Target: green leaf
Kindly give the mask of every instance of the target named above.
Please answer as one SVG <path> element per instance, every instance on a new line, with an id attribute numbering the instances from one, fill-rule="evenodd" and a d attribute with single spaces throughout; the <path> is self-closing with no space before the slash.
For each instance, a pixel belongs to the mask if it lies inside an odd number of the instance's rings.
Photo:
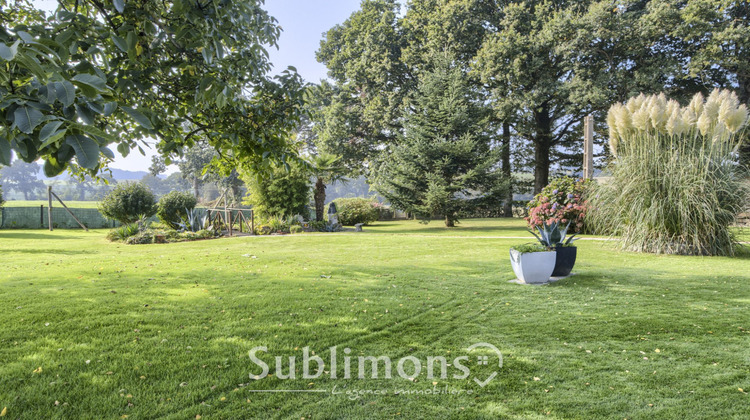
<path id="1" fill-rule="evenodd" d="M 115 0 L 113 1 L 115 9 L 120 13 L 123 13 L 125 6 L 124 0 Z"/>
<path id="2" fill-rule="evenodd" d="M 102 146 L 101 148 L 100 146 L 100 152 L 108 158 L 114 160 L 115 158 L 115 156 L 111 149 L 107 148 L 109 147 Z"/>
<path id="3" fill-rule="evenodd" d="M 74 103 L 75 99 L 75 88 L 72 83 L 66 81 L 61 82 L 55 82 L 55 87 L 57 98 L 65 107 L 68 107 Z"/>
<path id="4" fill-rule="evenodd" d="M 44 68 L 40 64 L 36 57 L 30 55 L 22 54 L 18 55 L 16 61 L 33 73 L 39 80 L 43 82 L 46 80 L 47 74 Z"/>
<path id="5" fill-rule="evenodd" d="M 47 96 L 46 101 L 48 104 L 52 104 L 56 101 L 57 95 L 54 83 L 51 82 L 46 85 L 46 90 Z"/>
<path id="6" fill-rule="evenodd" d="M 117 103 L 113 101 L 112 102 L 108 102 L 104 104 L 104 109 L 103 114 L 104 116 L 108 116 L 112 114 L 117 108 Z"/>
<path id="7" fill-rule="evenodd" d="M 124 157 L 126 157 L 129 155 L 130 151 L 130 149 L 127 143 L 119 143 L 117 147 L 118 152 Z"/>
<path id="8" fill-rule="evenodd" d="M 36 40 L 28 33 L 24 31 L 17 31 L 16 33 L 25 43 L 30 44 L 37 44 Z"/>
<path id="9" fill-rule="evenodd" d="M 112 39 L 114 43 L 120 50 L 124 52 L 128 52 L 128 46 L 126 40 L 116 35 L 112 35 Z"/>
<path id="10" fill-rule="evenodd" d="M 0 164 L 7 166 L 11 166 L 11 148 L 9 142 L 4 138 L 0 138 Z"/>
<path id="11" fill-rule="evenodd" d="M 75 84 L 79 86 L 83 85 L 94 89 L 100 92 L 107 90 L 106 81 L 97 76 L 90 74 L 78 74 L 71 79 Z"/>
<path id="12" fill-rule="evenodd" d="M 58 128 L 64 123 L 61 121 L 54 121 L 49 123 L 48 123 L 40 130 L 39 139 L 40 142 L 45 142 L 52 134 L 58 130 Z"/>
<path id="13" fill-rule="evenodd" d="M 30 135 L 38 125 L 42 122 L 43 114 L 37 109 L 25 106 L 19 108 L 14 112 L 15 124 L 19 130 Z"/>
<path id="14" fill-rule="evenodd" d="M 0 43 L 0 57 L 6 61 L 10 61 L 14 59 L 17 53 L 17 48 L 20 43 L 20 40 L 15 41 L 10 47 L 3 43 Z"/>
<path id="15" fill-rule="evenodd" d="M 87 125 L 75 123 L 71 124 L 71 125 L 83 131 L 87 134 L 101 139 L 109 143 L 115 142 L 117 138 L 96 127 L 91 125 Z"/>
<path id="16" fill-rule="evenodd" d="M 141 112 L 130 107 L 124 106 L 119 107 L 124 111 L 140 125 L 144 128 L 151 130 L 155 129 L 154 128 L 150 120 Z"/>
<path id="17" fill-rule="evenodd" d="M 98 143 L 84 135 L 76 134 L 65 137 L 65 142 L 71 146 L 75 151 L 76 158 L 80 166 L 87 169 L 93 169 L 98 165 L 100 152 Z"/>
<path id="18" fill-rule="evenodd" d="M 50 157 L 44 162 L 43 169 L 45 176 L 50 177 L 54 177 L 58 175 L 64 171 L 67 165 L 65 164 L 60 164 L 54 157 Z"/>
<path id="19" fill-rule="evenodd" d="M 132 31 L 127 34 L 127 41 L 128 51 L 135 48 L 135 46 L 137 42 L 137 36 L 135 32 Z"/>
<path id="20" fill-rule="evenodd" d="M 37 149 L 42 149 L 56 142 L 60 139 L 66 134 L 67 130 L 65 129 L 60 129 L 51 134 L 47 139 L 47 140 L 40 144 L 39 148 Z"/>
<path id="21" fill-rule="evenodd" d="M 94 124 L 95 120 L 94 115 L 91 110 L 84 106 L 76 104 L 75 107 L 77 114 L 81 121 L 82 121 L 86 124 Z"/>

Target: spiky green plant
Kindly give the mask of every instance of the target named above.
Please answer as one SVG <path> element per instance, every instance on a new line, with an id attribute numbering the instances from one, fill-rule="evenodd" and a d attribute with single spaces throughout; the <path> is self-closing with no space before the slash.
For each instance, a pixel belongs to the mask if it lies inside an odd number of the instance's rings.
<path id="1" fill-rule="evenodd" d="M 533 230 L 529 230 L 537 239 L 541 245 L 550 248 L 554 248 L 558 246 L 570 246 L 575 241 L 579 239 L 574 237 L 578 234 L 574 234 L 568 237 L 567 233 L 571 223 L 570 221 L 563 227 L 561 223 L 555 222 L 546 222 L 541 226 L 536 226 L 536 229 L 540 232 L 538 236 Z"/>
<path id="2" fill-rule="evenodd" d="M 734 255 L 736 242 L 728 227 L 743 209 L 747 194 L 736 158 L 741 139 L 740 131 L 748 124 L 748 111 L 746 105 L 741 105 L 733 92 L 714 90 L 707 99 L 698 93 L 688 106 L 682 107 L 675 101 L 666 99 L 665 95 L 636 97 L 623 104 L 616 104 L 609 110 L 610 150 L 614 158 L 608 168 L 611 177 L 594 188 L 590 196 L 591 206 L 590 220 L 597 231 L 622 234 L 622 248 L 645 252 L 696 255 Z"/>

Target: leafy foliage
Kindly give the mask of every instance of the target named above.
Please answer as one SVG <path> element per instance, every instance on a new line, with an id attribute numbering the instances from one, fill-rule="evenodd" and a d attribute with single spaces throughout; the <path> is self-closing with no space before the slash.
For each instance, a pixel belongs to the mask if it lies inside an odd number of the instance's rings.
<path id="1" fill-rule="evenodd" d="M 338 219 L 341 224 L 347 226 L 351 226 L 359 223 L 368 224 L 377 221 L 379 217 L 379 209 L 376 205 L 375 201 L 364 198 L 340 198 L 333 201 L 336 205 Z"/>
<path id="2" fill-rule="evenodd" d="M 553 222 L 545 223 L 541 226 L 536 227 L 539 233 L 539 235 L 532 231 L 530 231 L 538 240 L 541 245 L 550 248 L 561 246 L 570 246 L 577 238 L 573 238 L 577 235 L 566 236 L 571 223 L 570 220 L 563 228 L 559 222 Z"/>
<path id="3" fill-rule="evenodd" d="M 3 196 L 2 186 L 0 184 L 0 209 L 4 204 L 5 202 Z"/>
<path id="4" fill-rule="evenodd" d="M 111 241 L 124 241 L 130 237 L 136 235 L 140 232 L 140 228 L 138 223 L 129 223 L 113 229 L 109 231 L 107 235 L 107 239 Z"/>
<path id="5" fill-rule="evenodd" d="M 247 194 L 244 203 L 252 206 L 257 215 L 261 217 L 291 217 L 297 214 L 305 214 L 305 209 L 310 199 L 310 183 L 307 172 L 298 165 L 292 165 L 288 171 L 284 167 L 274 169 L 269 176 L 255 173 L 243 173 L 241 178 L 245 181 L 247 188 Z"/>
<path id="6" fill-rule="evenodd" d="M 112 146 L 125 156 L 147 138 L 158 138 L 158 151 L 165 155 L 178 156 L 198 138 L 203 138 L 229 162 L 250 167 L 263 167 L 290 154 L 286 140 L 300 118 L 303 102 L 302 80 L 292 68 L 272 77 L 267 76 L 271 66 L 264 46 L 275 46 L 281 29 L 262 7 L 262 0 L 205 2 L 175 0 L 160 2 L 103 2 L 96 0 L 59 0 L 59 9 L 48 18 L 29 2 L 0 0 L 0 62 L 5 70 L 0 73 L 0 118 L 0 163 L 10 164 L 11 149 L 27 163 L 42 158 L 47 176 L 57 175 L 72 163 L 93 175 L 114 156 Z"/>
<path id="7" fill-rule="evenodd" d="M 128 182 L 115 185 L 114 189 L 107 194 L 99 204 L 98 209 L 104 216 L 118 221 L 124 224 L 133 223 L 144 217 L 151 217 L 156 213 L 157 207 L 154 195 L 143 183 Z"/>
<path id="8" fill-rule="evenodd" d="M 550 251 L 550 248 L 544 245 L 537 243 L 532 243 L 528 244 L 523 244 L 510 247 L 520 253 L 544 252 Z"/>
<path id="9" fill-rule="evenodd" d="M 153 234 L 149 232 L 142 232 L 135 235 L 129 237 L 125 240 L 126 244 L 130 245 L 143 244 L 150 244 L 154 242 Z"/>
<path id="10" fill-rule="evenodd" d="M 596 186 L 591 195 L 591 218 L 594 228 L 603 232 L 621 234 L 622 247 L 633 251 L 696 255 L 734 255 L 736 241 L 729 228 L 745 205 L 748 194 L 735 160 L 739 143 L 738 134 L 748 122 L 748 110 L 732 92 L 716 90 L 706 99 L 698 93 L 687 107 L 682 107 L 675 101 L 668 101 L 664 95 L 646 97 L 642 95 L 630 99 L 627 103 L 613 105 L 609 114 L 611 152 L 615 158 L 608 169 L 611 175 L 608 181 Z"/>
<path id="11" fill-rule="evenodd" d="M 412 109 L 406 116 L 404 137 L 382 157 L 374 171 L 375 176 L 373 184 L 376 190 L 395 207 L 415 214 L 423 220 L 428 220 L 433 214 L 445 217 L 446 226 L 453 226 L 460 212 L 480 203 L 501 202 L 505 188 L 502 173 L 495 165 L 499 158 L 497 151 L 491 148 L 483 124 L 485 120 L 484 108 L 478 105 L 475 93 L 467 85 L 463 72 L 446 58 L 438 58 L 435 70 L 423 78 Z"/>
<path id="12" fill-rule="evenodd" d="M 178 222 L 187 216 L 187 212 L 195 208 L 197 201 L 195 196 L 186 192 L 173 191 L 159 198 L 158 206 L 156 214 L 164 224 L 173 229 L 178 229 Z"/>
<path id="13" fill-rule="evenodd" d="M 531 228 L 541 227 L 551 223 L 572 224 L 572 232 L 582 232 L 585 227 L 584 223 L 588 206 L 585 196 L 587 191 L 590 187 L 591 181 L 581 179 L 577 180 L 571 177 L 561 177 L 555 179 L 548 185 L 528 203 L 529 215 L 525 219 Z"/>

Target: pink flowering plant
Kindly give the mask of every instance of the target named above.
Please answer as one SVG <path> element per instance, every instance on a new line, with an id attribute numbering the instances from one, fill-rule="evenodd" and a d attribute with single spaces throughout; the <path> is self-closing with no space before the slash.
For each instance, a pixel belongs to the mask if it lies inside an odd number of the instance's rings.
<path id="1" fill-rule="evenodd" d="M 589 204 L 584 199 L 584 193 L 590 182 L 589 180 L 577 179 L 570 177 L 562 177 L 554 180 L 549 184 L 528 203 L 529 216 L 525 218 L 530 228 L 542 227 L 550 223 L 558 223 L 564 225 L 570 224 L 571 233 L 580 233 L 584 228 L 584 221 Z"/>

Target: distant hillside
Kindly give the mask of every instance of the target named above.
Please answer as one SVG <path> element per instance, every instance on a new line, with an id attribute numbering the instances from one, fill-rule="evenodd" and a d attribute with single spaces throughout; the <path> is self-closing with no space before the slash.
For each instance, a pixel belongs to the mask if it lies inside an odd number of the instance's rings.
<path id="1" fill-rule="evenodd" d="M 140 181 L 142 178 L 149 173 L 145 171 L 133 171 L 114 168 L 110 168 L 111 172 L 111 176 L 106 172 L 101 174 L 103 178 L 113 179 L 119 181 Z M 44 175 L 41 164 L 39 166 L 39 170 L 36 177 L 40 180 L 67 180 L 71 178 L 66 172 L 53 178 L 49 178 Z M 160 178 L 166 178 L 162 175 L 159 175 Z"/>

